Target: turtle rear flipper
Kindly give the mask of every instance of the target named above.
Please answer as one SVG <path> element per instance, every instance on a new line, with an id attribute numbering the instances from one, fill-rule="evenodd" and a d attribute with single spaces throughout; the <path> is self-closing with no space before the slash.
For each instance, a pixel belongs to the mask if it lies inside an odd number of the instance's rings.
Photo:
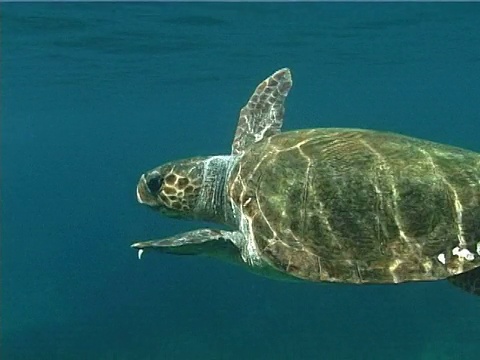
<path id="1" fill-rule="evenodd" d="M 471 270 L 464 273 L 453 276 L 447 279 L 451 283 L 456 286 L 470 293 L 480 296 L 480 267 Z"/>

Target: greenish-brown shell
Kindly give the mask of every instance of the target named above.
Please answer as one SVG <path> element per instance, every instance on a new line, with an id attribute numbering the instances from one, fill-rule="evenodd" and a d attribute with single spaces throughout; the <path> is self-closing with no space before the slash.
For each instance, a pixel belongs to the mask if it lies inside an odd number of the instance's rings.
<path id="1" fill-rule="evenodd" d="M 361 283 L 382 283 L 439 279 L 462 273 L 480 266 L 480 155 L 466 150 L 394 134 L 369 131 L 338 129 L 317 129 L 281 133 L 253 145 L 248 149 L 233 170 L 229 185 L 229 195 L 239 206 L 250 223 L 253 236 L 261 257 L 277 269 L 307 280 Z M 466 249 L 473 255 L 473 260 L 455 254 L 455 248 Z"/>

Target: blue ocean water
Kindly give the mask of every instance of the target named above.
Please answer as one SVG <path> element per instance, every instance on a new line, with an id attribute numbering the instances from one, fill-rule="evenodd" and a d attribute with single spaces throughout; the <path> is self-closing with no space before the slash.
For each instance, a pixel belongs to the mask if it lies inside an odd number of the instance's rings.
<path id="1" fill-rule="evenodd" d="M 409 359 L 430 360 L 478 359 L 480 336 L 480 299 L 442 282 L 383 286 L 355 286 L 278 282 L 253 275 L 238 267 L 201 257 L 178 257 L 148 253 L 140 262 L 130 244 L 135 241 L 163 237 L 205 225 L 164 218 L 136 203 L 135 188 L 140 173 L 166 161 L 195 155 L 228 154 L 238 113 L 257 84 L 276 69 L 289 66 L 295 81 L 287 102 L 285 130 L 312 127 L 357 127 L 389 130 L 480 151 L 480 3 L 446 4 L 209 3 L 117 3 L 1 4 L 1 359 Z"/>

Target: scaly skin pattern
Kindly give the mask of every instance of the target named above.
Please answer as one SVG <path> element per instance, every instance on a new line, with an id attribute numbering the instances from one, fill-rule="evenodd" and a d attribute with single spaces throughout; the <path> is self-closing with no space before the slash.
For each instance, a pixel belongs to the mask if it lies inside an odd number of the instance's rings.
<path id="1" fill-rule="evenodd" d="M 248 221 L 250 234 L 261 257 L 275 268 L 305 280 L 356 283 L 395 283 L 407 281 L 441 279 L 480 267 L 480 154 L 462 149 L 394 134 L 363 130 L 341 129 L 315 129 L 287 132 L 272 136 L 251 146 L 233 168 L 228 185 L 228 194 Z"/>

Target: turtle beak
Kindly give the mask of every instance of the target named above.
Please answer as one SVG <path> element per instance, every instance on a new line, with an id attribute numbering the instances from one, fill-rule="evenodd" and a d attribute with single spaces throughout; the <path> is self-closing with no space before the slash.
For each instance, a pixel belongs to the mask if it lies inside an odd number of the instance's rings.
<path id="1" fill-rule="evenodd" d="M 144 204 L 153 207 L 158 205 L 156 201 L 156 199 L 149 191 L 146 182 L 145 174 L 143 174 L 140 179 L 137 185 L 136 192 L 137 200 L 140 204 Z"/>
<path id="2" fill-rule="evenodd" d="M 143 203 L 142 196 L 140 188 L 142 186 L 142 182 L 144 185 L 145 179 L 143 174 L 140 179 L 138 185 L 137 183 L 136 191 L 137 201 L 142 204 Z"/>

